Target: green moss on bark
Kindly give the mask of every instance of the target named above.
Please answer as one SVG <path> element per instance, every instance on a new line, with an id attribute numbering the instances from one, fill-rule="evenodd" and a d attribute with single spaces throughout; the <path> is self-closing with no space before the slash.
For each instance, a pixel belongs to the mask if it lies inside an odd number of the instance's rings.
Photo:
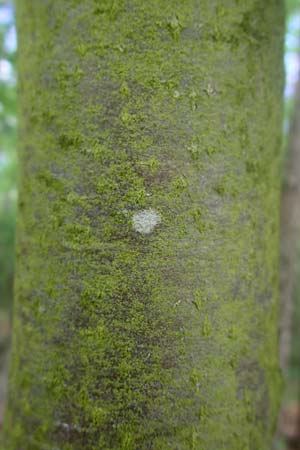
<path id="1" fill-rule="evenodd" d="M 51 0 L 47 2 L 18 0 L 20 101 L 19 170 L 20 199 L 18 225 L 16 293 L 10 387 L 4 430 L 5 450 L 134 450 L 139 449 L 268 450 L 275 422 L 280 384 L 277 357 L 277 327 L 278 205 L 281 114 L 283 13 L 280 0 L 254 1 L 198 1 L 134 0 L 99 1 Z M 133 218 L 144 211 L 153 211 L 160 219 L 149 233 L 138 232 Z"/>

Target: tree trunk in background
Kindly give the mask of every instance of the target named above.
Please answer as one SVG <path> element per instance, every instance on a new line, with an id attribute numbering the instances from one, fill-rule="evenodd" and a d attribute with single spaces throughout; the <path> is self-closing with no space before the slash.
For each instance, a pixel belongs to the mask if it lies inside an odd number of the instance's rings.
<path id="1" fill-rule="evenodd" d="M 4 450 L 141 450 L 145 449 L 268 450 L 274 428 L 281 384 L 277 358 L 278 238 L 280 175 L 283 7 L 280 0 L 225 0 L 170 0 L 83 0 L 17 0 L 19 38 L 19 112 L 20 200 L 18 222 L 16 295 L 9 398 L 4 429 Z"/>
<path id="2" fill-rule="evenodd" d="M 300 201 L 300 71 L 298 75 L 299 80 L 295 90 L 295 99 L 294 110 L 289 133 L 289 142 L 286 156 L 287 160 L 284 169 L 284 178 L 281 203 L 281 303 L 280 326 L 280 364 L 286 377 L 291 360 L 290 359 L 293 324 L 293 319 L 295 316 L 295 296 L 297 248 L 299 239 L 300 225 L 300 211 L 299 207 Z"/>
<path id="3" fill-rule="evenodd" d="M 300 201 L 300 70 L 294 95 L 293 113 L 288 134 L 288 141 L 281 202 L 281 268 L 280 289 L 281 297 L 280 320 L 280 363 L 286 383 L 285 395 L 279 419 L 279 433 L 286 438 L 289 450 L 300 450 L 300 390 L 299 379 L 291 374 L 298 372 L 300 365 L 300 358 L 299 349 L 293 342 L 299 342 L 299 321 L 297 310 L 298 299 L 297 286 L 299 274 L 298 264 L 299 252 L 300 218 L 300 211 L 299 207 Z"/>

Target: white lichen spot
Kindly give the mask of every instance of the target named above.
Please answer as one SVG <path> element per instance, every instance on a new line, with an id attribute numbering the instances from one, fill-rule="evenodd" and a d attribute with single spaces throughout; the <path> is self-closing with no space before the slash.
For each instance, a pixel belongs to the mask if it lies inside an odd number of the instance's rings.
<path id="1" fill-rule="evenodd" d="M 151 209 L 147 209 L 133 215 L 132 222 L 134 230 L 142 234 L 147 235 L 145 234 L 150 234 L 157 225 L 161 222 L 161 218 L 160 216 L 155 210 Z"/>

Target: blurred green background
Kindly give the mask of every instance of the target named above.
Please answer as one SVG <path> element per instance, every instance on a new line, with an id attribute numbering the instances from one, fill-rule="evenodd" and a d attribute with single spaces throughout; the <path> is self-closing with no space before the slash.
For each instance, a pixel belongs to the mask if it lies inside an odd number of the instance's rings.
<path id="1" fill-rule="evenodd" d="M 14 266 L 14 246 L 15 224 L 16 202 L 17 195 L 16 186 L 16 87 L 16 74 L 15 70 L 16 52 L 16 34 L 15 29 L 13 4 L 10 2 L 1 2 L 0 5 L 0 313 L 8 311 L 12 303 L 13 270 Z"/>

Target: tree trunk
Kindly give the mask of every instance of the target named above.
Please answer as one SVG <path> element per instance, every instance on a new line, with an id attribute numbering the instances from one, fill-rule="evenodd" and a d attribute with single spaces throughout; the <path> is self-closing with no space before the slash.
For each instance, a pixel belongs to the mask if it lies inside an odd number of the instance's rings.
<path id="1" fill-rule="evenodd" d="M 281 383 L 277 358 L 278 246 L 281 128 L 282 55 L 283 14 L 282 1 L 194 0 L 101 0 L 17 0 L 17 16 L 19 35 L 19 195 L 19 204 L 13 346 L 8 404 L 4 428 L 4 450 L 168 450 L 268 450 L 275 423 Z"/>
<path id="2" fill-rule="evenodd" d="M 293 111 L 293 116 L 291 120 L 289 135 L 289 140 L 284 168 L 284 176 L 281 200 L 281 272 L 280 286 L 281 296 L 280 323 L 280 364 L 284 374 L 287 378 L 289 366 L 291 365 L 291 350 L 293 326 L 293 319 L 296 315 L 295 308 L 296 269 L 298 238 L 300 231 L 300 211 L 299 207 L 300 201 L 300 71 L 299 71 L 297 84 L 295 90 Z M 295 332 L 298 333 L 299 324 L 295 324 L 296 326 Z"/>
<path id="3" fill-rule="evenodd" d="M 284 179 L 281 200 L 281 240 L 280 294 L 281 299 L 280 316 L 280 364 L 285 380 L 286 388 L 283 403 L 279 417 L 278 435 L 284 436 L 288 444 L 288 450 L 300 450 L 300 388 L 299 379 L 292 374 L 298 373 L 300 366 L 300 359 L 299 348 L 295 343 L 299 342 L 300 337 L 298 308 L 299 256 L 300 214 L 299 206 L 300 202 L 300 70 L 299 72 L 294 97 L 293 114 L 291 119 L 284 168 Z M 290 402 L 293 397 L 294 401 Z"/>

